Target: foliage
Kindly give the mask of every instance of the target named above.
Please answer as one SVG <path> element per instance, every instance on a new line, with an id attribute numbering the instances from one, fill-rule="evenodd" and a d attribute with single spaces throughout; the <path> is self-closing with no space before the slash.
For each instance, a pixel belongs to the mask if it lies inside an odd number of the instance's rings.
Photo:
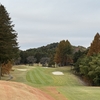
<path id="1" fill-rule="evenodd" d="M 91 85 L 99 85 L 100 87 L 100 54 L 96 55 L 90 56 L 86 56 L 78 60 L 75 67 L 75 71 L 81 75 L 81 76 L 86 78 Z"/>
<path id="2" fill-rule="evenodd" d="M 85 47 L 81 46 L 72 46 L 73 54 L 79 51 L 82 52 L 86 51 L 87 49 Z"/>
<path id="3" fill-rule="evenodd" d="M 7 61 L 10 61 L 16 58 L 17 56 L 18 58 L 18 47 L 17 38 L 17 34 L 13 28 L 14 28 L 14 24 L 13 26 L 10 16 L 9 18 L 9 15 L 6 10 L 4 6 L 2 5 L 0 5 L 0 69 L 1 69 L 1 64 L 5 64 L 9 62 Z M 0 70 L 0 74 L 1 74 L 1 70 Z"/>
<path id="4" fill-rule="evenodd" d="M 9 15 L 6 10 L 4 6 L 2 5 L 0 5 L 0 62 L 3 63 L 7 61 L 12 59 L 17 56 L 18 49 L 17 45 L 18 47 L 17 38 L 17 34 L 14 29 L 13 30 L 14 25 L 12 25 L 12 22 L 10 17 L 9 16 Z"/>
<path id="5" fill-rule="evenodd" d="M 100 53 L 100 37 L 99 33 L 97 33 L 94 38 L 93 42 L 92 42 L 87 55 L 90 56 L 94 54 Z"/>
<path id="6" fill-rule="evenodd" d="M 76 52 L 75 53 L 73 56 L 73 62 L 76 63 L 78 59 L 82 56 L 84 52 L 81 52 L 80 50 Z"/>
<path id="7" fill-rule="evenodd" d="M 57 46 L 58 43 L 53 43 L 51 44 L 46 45 L 48 46 L 44 46 L 37 48 L 29 49 L 25 51 L 22 51 L 20 52 L 21 62 L 22 63 L 26 64 L 27 63 L 27 59 L 25 59 L 29 56 L 35 56 L 33 57 L 37 59 L 36 64 L 37 62 L 38 64 L 43 57 L 47 57 L 51 60 L 49 60 L 51 63 L 52 65 L 54 62 L 52 58 L 54 58 L 55 50 Z"/>
<path id="8" fill-rule="evenodd" d="M 15 65 L 19 65 L 21 60 L 21 57 L 17 57 L 19 58 L 15 59 L 14 63 Z"/>
<path id="9" fill-rule="evenodd" d="M 58 45 L 58 43 L 50 43 L 52 44 L 48 44 L 48 45 L 37 48 L 29 49 L 25 51 L 22 51 L 21 49 L 20 54 L 21 59 L 20 63 L 23 64 L 27 64 L 27 57 L 30 56 L 35 56 L 33 57 L 37 59 L 36 63 L 39 63 L 41 59 L 41 58 L 46 57 L 48 57 L 50 59 L 48 63 L 49 65 L 48 66 L 50 67 L 55 64 L 54 58 L 56 51 L 56 49 Z M 78 46 L 71 46 L 72 50 L 72 54 L 70 57 L 71 57 L 71 59 L 73 54 L 74 56 L 74 53 L 79 51 L 80 50 L 82 52 L 86 50 L 86 48 L 81 46 L 76 47 Z"/>
<path id="10" fill-rule="evenodd" d="M 85 81 L 87 81 L 88 79 L 89 84 L 94 85 L 99 85 L 100 87 L 100 37 L 99 33 L 97 33 L 94 38 L 93 42 L 92 42 L 90 47 L 87 49 L 85 53 L 87 55 L 82 54 L 84 55 L 80 56 L 80 57 L 75 64 L 74 69 L 76 73 L 82 75 L 80 76 L 84 77 Z M 79 52 L 79 55 L 75 55 L 75 60 L 80 54 Z"/>
<path id="11" fill-rule="evenodd" d="M 25 51 L 21 51 L 20 54 L 21 59 L 20 63 L 22 64 L 26 64 L 27 63 L 27 59 L 26 58 L 31 55 L 27 55 L 29 54 Z"/>
<path id="12" fill-rule="evenodd" d="M 50 58 L 46 57 L 42 57 L 40 61 L 40 63 L 44 66 L 48 66 L 48 64 L 50 60 Z"/>
<path id="13" fill-rule="evenodd" d="M 32 64 L 36 62 L 36 58 L 33 57 L 35 56 L 31 56 L 27 57 L 27 60 L 28 64 L 32 65 Z"/>
<path id="14" fill-rule="evenodd" d="M 72 64 L 72 56 L 71 58 L 72 52 L 72 47 L 69 41 L 68 40 L 64 41 L 66 40 L 62 40 L 62 42 L 61 40 L 56 49 L 56 53 L 54 59 L 54 60 L 56 63 L 61 65 L 61 66 L 70 64 L 71 62 Z"/>
<path id="15" fill-rule="evenodd" d="M 12 62 L 10 61 L 6 62 L 8 63 L 4 63 L 0 66 L 3 66 L 1 68 L 2 72 L 1 70 L 2 74 L 1 72 L 2 76 L 5 74 L 9 74 L 12 68 Z"/>

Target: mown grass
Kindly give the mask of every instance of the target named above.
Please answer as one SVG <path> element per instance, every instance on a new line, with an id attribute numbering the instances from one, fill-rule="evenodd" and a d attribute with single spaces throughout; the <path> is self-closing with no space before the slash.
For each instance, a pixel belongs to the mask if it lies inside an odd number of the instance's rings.
<path id="1" fill-rule="evenodd" d="M 50 86 L 56 87 L 58 91 L 59 92 L 66 96 L 67 99 L 70 100 L 99 100 L 100 98 L 100 87 L 85 86 L 81 80 L 76 76 L 71 73 L 70 67 L 65 67 L 55 68 L 51 68 L 35 67 L 31 67 L 30 69 L 30 66 L 17 66 L 19 67 L 14 67 L 15 70 L 12 72 L 10 73 L 12 74 L 14 78 L 11 80 L 14 81 L 21 82 L 29 85 L 34 86 L 38 88 L 41 88 L 42 90 L 42 86 L 44 88 Z M 51 73 L 55 71 L 60 71 L 64 73 L 64 75 L 54 75 Z M 26 68 L 30 70 L 25 71 L 21 71 L 17 70 L 17 68 L 26 69 Z"/>
<path id="2" fill-rule="evenodd" d="M 26 79 L 30 82 L 34 84 L 36 84 L 40 86 L 51 86 L 49 85 L 54 86 L 71 86 L 75 85 L 76 86 L 77 84 L 78 86 L 83 84 L 81 83 L 80 83 L 79 79 L 74 76 L 74 75 L 70 73 L 69 68 L 64 67 L 62 68 L 46 68 L 38 67 L 34 69 L 29 71 L 26 76 Z M 60 71 L 64 73 L 64 75 L 54 75 L 51 73 L 55 71 Z"/>
<path id="3" fill-rule="evenodd" d="M 27 80 L 33 84 L 36 84 L 38 86 L 57 86 L 58 91 L 63 94 L 65 95 L 68 100 L 90 100 L 88 99 L 93 100 L 99 100 L 100 98 L 100 89 L 99 87 L 95 87 L 85 86 L 81 80 L 76 76 L 72 74 L 70 68 L 68 67 L 63 67 L 59 68 L 36 68 L 32 70 L 31 70 L 28 72 L 26 78 L 27 76 Z M 64 73 L 64 75 L 59 75 L 57 76 L 52 74 L 53 71 L 60 71 Z"/>
<path id="4" fill-rule="evenodd" d="M 100 98 L 100 88 L 99 87 L 95 87 L 81 86 L 73 86 L 75 87 L 71 86 L 73 87 L 60 87 L 58 90 L 63 94 L 67 97 L 65 98 L 68 98 L 68 100 L 99 100 Z"/>

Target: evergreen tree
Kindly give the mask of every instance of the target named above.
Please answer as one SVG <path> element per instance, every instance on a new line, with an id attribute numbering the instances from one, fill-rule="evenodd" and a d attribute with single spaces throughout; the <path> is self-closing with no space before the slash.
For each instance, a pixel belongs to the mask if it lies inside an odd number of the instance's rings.
<path id="1" fill-rule="evenodd" d="M 0 65 L 3 63 L 8 63 L 6 62 L 13 59 L 17 56 L 18 52 L 18 47 L 17 38 L 17 34 L 14 29 L 13 30 L 14 25 L 12 25 L 12 22 L 10 17 L 9 16 L 9 15 L 6 10 L 4 6 L 2 5 L 0 5 Z M 0 74 L 1 76 L 1 72 L 0 70 Z M 1 65 L 0 68 L 1 70 Z"/>
<path id="2" fill-rule="evenodd" d="M 79 58 L 85 53 L 83 52 L 81 52 L 80 50 L 76 52 L 75 53 L 73 56 L 73 62 L 76 63 Z"/>
<path id="3" fill-rule="evenodd" d="M 87 55 L 90 56 L 94 54 L 96 54 L 100 53 L 100 37 L 99 33 L 97 33 L 94 38 L 93 42 L 92 42 Z"/>
<path id="4" fill-rule="evenodd" d="M 88 81 L 89 84 L 91 85 L 95 85 L 100 86 L 100 54 L 96 55 L 90 56 L 86 56 L 80 59 L 79 66 L 79 72 L 82 77 L 84 77 L 85 80 Z M 78 66 L 77 67 L 78 69 Z"/>

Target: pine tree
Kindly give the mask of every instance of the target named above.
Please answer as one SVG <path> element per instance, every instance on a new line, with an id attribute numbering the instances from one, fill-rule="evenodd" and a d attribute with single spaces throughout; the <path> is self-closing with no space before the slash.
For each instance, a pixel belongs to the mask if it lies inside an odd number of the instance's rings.
<path id="1" fill-rule="evenodd" d="M 17 38 L 17 34 L 13 28 L 14 28 L 14 24 L 13 26 L 12 23 L 11 18 L 10 18 L 8 13 L 3 5 L 0 5 L 0 65 L 3 63 L 7 63 L 7 61 L 14 59 L 16 57 L 18 53 L 18 45 Z M 1 76 L 1 72 L 0 70 L 0 74 Z M 0 68 L 1 70 L 1 65 Z"/>
<path id="2" fill-rule="evenodd" d="M 100 53 L 100 37 L 99 33 L 97 33 L 94 38 L 93 42 L 92 42 L 87 55 L 90 56 L 94 54 L 96 54 Z"/>

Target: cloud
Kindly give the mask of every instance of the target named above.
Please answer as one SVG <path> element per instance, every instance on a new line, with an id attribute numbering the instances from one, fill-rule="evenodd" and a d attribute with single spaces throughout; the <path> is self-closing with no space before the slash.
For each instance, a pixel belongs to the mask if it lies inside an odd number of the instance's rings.
<path id="1" fill-rule="evenodd" d="M 13 22 L 15 25 L 15 29 L 18 33 L 18 38 L 19 44 L 21 47 L 21 49 L 25 49 L 37 47 L 41 46 L 54 42 L 58 42 L 65 39 L 66 40 L 68 39 L 71 43 L 73 45 L 82 45 L 88 47 L 93 39 L 93 38 L 96 33 L 96 32 L 100 32 L 100 27 L 99 29 L 100 21 L 100 15 L 99 10 L 100 12 L 100 5 L 99 7 L 100 1 L 100 0 L 94 0 L 96 1 L 90 0 L 82 0 L 84 1 L 79 0 L 75 1 L 76 0 L 29 0 L 19 0 L 21 1 L 15 0 L 1 0 L 1 2 L 6 8 L 8 12 L 9 12 Z"/>

